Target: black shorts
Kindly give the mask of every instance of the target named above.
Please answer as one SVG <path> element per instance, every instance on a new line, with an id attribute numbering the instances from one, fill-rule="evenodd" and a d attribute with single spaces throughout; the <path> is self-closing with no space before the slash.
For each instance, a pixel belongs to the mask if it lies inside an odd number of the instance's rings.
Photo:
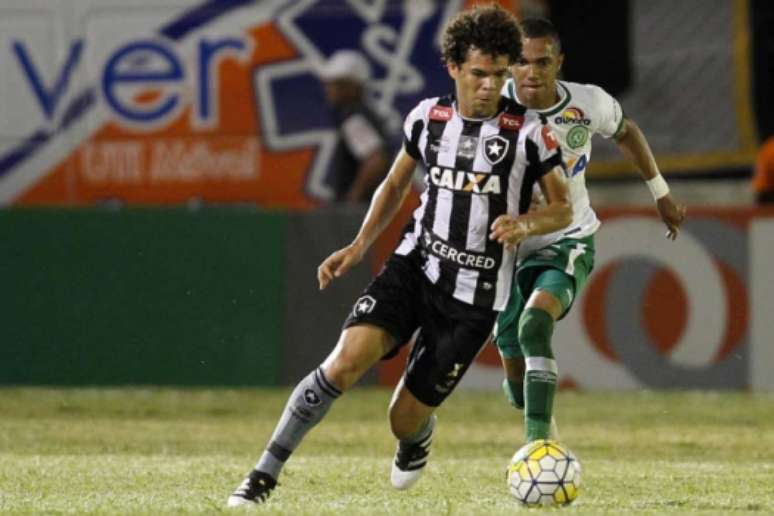
<path id="1" fill-rule="evenodd" d="M 383 328 L 396 339 L 397 347 L 384 358 L 395 356 L 401 346 L 409 342 L 415 331 L 421 329 L 409 357 L 405 375 L 405 386 L 420 401 L 430 406 L 439 406 L 454 389 L 484 344 L 492 329 L 497 313 L 493 310 L 477 307 L 460 301 L 445 293 L 439 291 L 425 276 L 415 258 L 392 255 L 380 273 L 368 286 L 355 303 L 351 312 L 344 324 L 344 328 L 366 323 Z"/>

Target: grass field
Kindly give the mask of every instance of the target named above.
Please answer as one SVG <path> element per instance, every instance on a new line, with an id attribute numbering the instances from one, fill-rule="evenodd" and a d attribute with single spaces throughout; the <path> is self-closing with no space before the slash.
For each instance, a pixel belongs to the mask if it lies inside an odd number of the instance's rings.
<path id="1" fill-rule="evenodd" d="M 234 512 L 223 507 L 226 498 L 256 460 L 285 401 L 287 390 L 82 390 L 0 389 L 0 513 L 5 514 L 210 514 Z M 584 466 L 584 486 L 577 503 L 562 510 L 574 514 L 774 514 L 774 396 L 738 394 L 696 393 L 579 394 L 562 392 L 558 400 L 558 416 L 563 442 L 574 450 Z M 441 408 L 432 456 L 425 477 L 410 492 L 393 492 L 388 477 L 394 445 L 386 420 L 387 390 L 354 390 L 338 401 L 325 421 L 312 432 L 285 469 L 280 486 L 267 505 L 249 511 L 262 514 L 407 514 L 511 514 L 522 509 L 508 496 L 504 481 L 504 467 L 521 442 L 521 425 L 517 413 L 505 405 L 499 394 L 458 392 Z"/>

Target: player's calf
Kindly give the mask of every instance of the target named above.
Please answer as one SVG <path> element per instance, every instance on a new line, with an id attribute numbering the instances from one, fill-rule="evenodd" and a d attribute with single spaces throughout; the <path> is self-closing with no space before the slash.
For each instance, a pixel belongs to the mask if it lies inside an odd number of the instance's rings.
<path id="1" fill-rule="evenodd" d="M 552 416 L 553 402 L 557 380 L 557 367 L 551 351 L 550 342 L 553 330 L 554 322 L 550 314 L 543 310 L 529 308 L 521 315 L 519 328 L 521 339 L 521 343 L 526 359 L 525 390 L 525 430 L 527 442 L 537 439 L 545 439 L 549 438 Z"/>

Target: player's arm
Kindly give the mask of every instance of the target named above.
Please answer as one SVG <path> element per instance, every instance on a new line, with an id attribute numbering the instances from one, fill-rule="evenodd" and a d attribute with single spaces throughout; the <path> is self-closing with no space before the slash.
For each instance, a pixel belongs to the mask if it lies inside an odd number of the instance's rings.
<path id="1" fill-rule="evenodd" d="M 634 121 L 624 116 L 620 127 L 614 138 L 620 150 L 625 157 L 634 164 L 651 191 L 656 202 L 657 208 L 662 220 L 668 229 L 667 237 L 673 240 L 678 236 L 680 226 L 684 219 L 686 210 L 685 206 L 676 203 L 669 192 L 668 185 L 661 175 L 653 153 L 642 131 Z"/>
<path id="2" fill-rule="evenodd" d="M 377 189 L 373 197 L 368 211 L 357 235 L 351 244 L 335 252 L 325 259 L 318 269 L 319 289 L 324 289 L 334 279 L 343 275 L 353 266 L 360 262 L 374 241 L 394 217 L 404 200 L 411 187 L 411 181 L 416 164 L 416 160 L 403 148 L 398 154 L 388 174 Z"/>
<path id="3" fill-rule="evenodd" d="M 351 187 L 346 196 L 346 200 L 354 203 L 367 200 L 367 194 L 372 191 L 373 187 L 378 184 L 383 177 L 388 164 L 388 160 L 384 151 L 380 148 L 369 155 L 360 163 L 355 178 Z"/>
<path id="4" fill-rule="evenodd" d="M 539 208 L 518 216 L 502 215 L 492 223 L 490 237 L 508 248 L 512 248 L 529 236 L 552 233 L 568 226 L 572 220 L 572 209 L 569 197 L 569 191 L 566 184 L 563 166 L 556 166 L 540 178 L 539 182 L 541 190 L 547 203 Z"/>
<path id="5" fill-rule="evenodd" d="M 346 194 L 346 200 L 350 202 L 357 202 L 367 200 L 366 196 L 383 179 L 389 165 L 388 158 L 386 154 L 383 138 L 374 126 L 372 122 L 361 113 L 355 113 L 347 118 L 342 125 L 342 132 L 343 140 L 353 155 L 357 158 L 359 165 L 353 182 L 349 190 Z"/>

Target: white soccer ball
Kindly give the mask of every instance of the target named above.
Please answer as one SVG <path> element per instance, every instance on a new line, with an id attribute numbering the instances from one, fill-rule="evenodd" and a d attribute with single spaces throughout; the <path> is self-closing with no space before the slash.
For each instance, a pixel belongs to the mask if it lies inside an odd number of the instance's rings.
<path id="1" fill-rule="evenodd" d="M 567 505 L 577 498 L 581 482 L 581 465 L 577 458 L 567 447 L 553 440 L 537 440 L 527 444 L 516 452 L 507 469 L 506 478 L 510 493 L 523 504 L 529 506 L 538 506 Z"/>

